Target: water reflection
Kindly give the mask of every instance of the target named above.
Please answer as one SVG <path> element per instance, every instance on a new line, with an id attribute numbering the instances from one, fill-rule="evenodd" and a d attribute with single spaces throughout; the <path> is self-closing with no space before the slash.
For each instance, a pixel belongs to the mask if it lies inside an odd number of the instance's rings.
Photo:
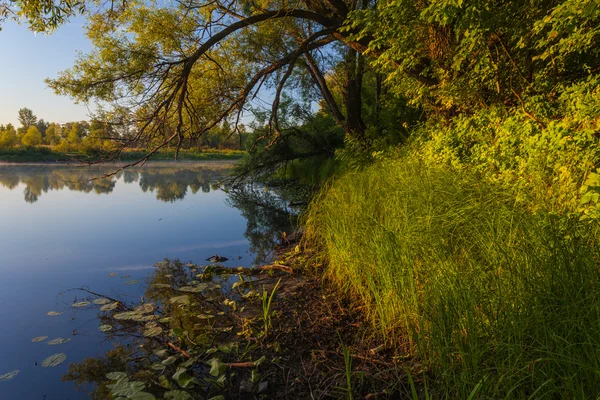
<path id="1" fill-rule="evenodd" d="M 155 163 L 144 167 L 128 169 L 108 178 L 94 179 L 115 171 L 116 167 L 112 166 L 94 167 L 77 167 L 60 165 L 52 166 L 31 165 L 19 166 L 0 166 L 0 185 L 12 190 L 16 188 L 21 184 L 25 186 L 23 190 L 24 200 L 29 203 L 35 203 L 43 194 L 56 190 L 65 190 L 76 191 L 85 193 L 108 194 L 114 190 L 117 180 L 122 179 L 125 184 L 138 183 L 143 192 L 154 192 L 158 200 L 166 202 L 173 202 L 183 199 L 190 191 L 193 195 L 199 191 L 206 193 L 211 192 L 211 184 L 226 176 L 232 164 L 219 162 L 215 163 L 189 164 Z"/>

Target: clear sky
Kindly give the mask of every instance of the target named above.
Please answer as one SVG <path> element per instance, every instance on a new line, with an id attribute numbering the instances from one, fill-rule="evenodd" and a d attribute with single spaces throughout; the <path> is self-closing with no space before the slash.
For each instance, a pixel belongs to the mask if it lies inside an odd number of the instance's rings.
<path id="1" fill-rule="evenodd" d="M 59 72 L 68 68 L 73 64 L 78 51 L 86 52 L 92 47 L 84 33 L 83 26 L 84 20 L 80 18 L 60 27 L 51 35 L 34 34 L 24 25 L 8 22 L 4 23 L 0 32 L 0 124 L 12 123 L 18 128 L 17 112 L 21 108 L 26 107 L 31 109 L 37 117 L 49 122 L 68 122 L 88 119 L 88 109 L 83 105 L 76 105 L 70 98 L 56 95 L 44 82 L 45 78 L 56 77 Z"/>

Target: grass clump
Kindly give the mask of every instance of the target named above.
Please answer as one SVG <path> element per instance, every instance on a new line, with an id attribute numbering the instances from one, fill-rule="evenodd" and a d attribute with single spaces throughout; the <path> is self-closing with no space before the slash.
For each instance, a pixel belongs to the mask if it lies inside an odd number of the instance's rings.
<path id="1" fill-rule="evenodd" d="M 408 351 L 428 369 L 439 394 L 449 398 L 471 398 L 476 387 L 477 396 L 496 398 L 588 398 L 600 394 L 600 247 L 596 225 L 581 222 L 577 216 L 564 216 L 548 213 L 529 214 L 528 208 L 516 202 L 513 193 L 470 174 L 402 159 L 378 163 L 360 172 L 347 174 L 330 185 L 310 206 L 305 218 L 308 239 L 327 259 L 329 277 L 365 305 L 370 320 L 391 342 L 406 338 Z"/>

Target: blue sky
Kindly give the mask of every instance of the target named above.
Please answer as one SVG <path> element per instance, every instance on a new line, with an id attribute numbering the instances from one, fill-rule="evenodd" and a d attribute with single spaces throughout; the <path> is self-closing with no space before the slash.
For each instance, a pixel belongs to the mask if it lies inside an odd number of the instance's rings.
<path id="1" fill-rule="evenodd" d="M 4 23 L 0 32 L 0 124 L 12 123 L 18 128 L 17 116 L 18 110 L 23 107 L 31 108 L 37 117 L 50 122 L 67 122 L 87 119 L 88 109 L 83 105 L 76 105 L 70 98 L 56 95 L 44 82 L 45 78 L 56 77 L 59 72 L 68 68 L 73 64 L 78 51 L 86 52 L 92 47 L 83 30 L 83 19 L 79 18 L 59 28 L 51 35 L 34 34 L 24 25 L 8 22 Z"/>

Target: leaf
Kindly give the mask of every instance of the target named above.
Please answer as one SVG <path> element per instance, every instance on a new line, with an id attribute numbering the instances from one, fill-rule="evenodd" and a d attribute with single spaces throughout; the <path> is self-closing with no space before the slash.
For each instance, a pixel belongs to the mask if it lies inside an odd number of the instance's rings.
<path id="1" fill-rule="evenodd" d="M 20 371 L 19 370 L 15 370 L 8 373 L 1 375 L 0 376 L 0 382 L 8 381 L 11 380 L 18 375 Z"/>
<path id="2" fill-rule="evenodd" d="M 162 333 L 163 329 L 159 326 L 154 326 L 156 327 L 152 327 L 145 330 L 143 334 L 147 337 L 154 337 Z"/>
<path id="3" fill-rule="evenodd" d="M 164 395 L 165 399 L 172 400 L 193 400 L 192 396 L 188 393 L 184 391 L 178 390 L 171 390 L 173 391 L 166 392 Z"/>
<path id="4" fill-rule="evenodd" d="M 123 380 L 127 380 L 128 378 L 126 373 L 122 372 L 111 372 L 104 375 L 110 380 L 118 381 Z"/>
<path id="5" fill-rule="evenodd" d="M 168 351 L 167 349 L 159 349 L 161 350 L 157 350 L 153 353 L 159 357 L 165 357 L 163 356 L 167 355 Z"/>
<path id="6" fill-rule="evenodd" d="M 137 283 L 140 281 L 136 279 L 132 279 L 134 280 L 130 280 L 123 283 L 125 284 L 132 285 Z"/>
<path id="7" fill-rule="evenodd" d="M 62 353 L 58 353 L 48 357 L 42 361 L 42 367 L 53 367 L 57 366 L 61 364 L 65 361 L 67 357 L 66 354 Z"/>
<path id="8" fill-rule="evenodd" d="M 182 292 L 199 293 L 207 287 L 191 286 L 185 286 L 178 289 L 178 290 Z"/>
<path id="9" fill-rule="evenodd" d="M 196 316 L 200 319 L 209 319 L 214 318 L 214 315 L 205 314 L 201 314 Z"/>
<path id="10" fill-rule="evenodd" d="M 111 389 L 111 394 L 114 396 L 123 396 L 129 398 L 134 395 L 141 391 L 145 388 L 145 384 L 143 382 L 135 381 L 130 382 L 125 380 L 119 380 L 114 384 L 106 386 Z"/>
<path id="11" fill-rule="evenodd" d="M 151 303 L 146 303 L 136 307 L 135 311 L 145 313 L 150 313 L 154 311 L 154 305 Z"/>
<path id="12" fill-rule="evenodd" d="M 109 273 L 109 276 L 112 277 L 116 276 L 117 274 L 113 272 L 114 273 Z"/>
<path id="13" fill-rule="evenodd" d="M 49 345 L 57 345 L 66 343 L 72 340 L 70 339 L 72 338 L 56 338 L 46 343 Z"/>
<path id="14" fill-rule="evenodd" d="M 80 301 L 82 302 L 77 302 L 72 304 L 72 307 L 74 307 L 78 308 L 87 306 L 91 304 L 89 301 Z"/>
<path id="15" fill-rule="evenodd" d="M 120 277 L 125 279 L 127 278 L 130 278 L 130 275 L 123 275 Z"/>
<path id="16" fill-rule="evenodd" d="M 111 300 L 110 300 L 103 298 L 98 298 L 93 300 L 93 303 L 99 305 L 103 305 L 111 303 Z"/>
<path id="17" fill-rule="evenodd" d="M 171 298 L 170 301 L 173 304 L 189 305 L 190 303 L 189 296 L 187 295 L 183 295 L 181 296 L 176 296 Z"/>
<path id="18" fill-rule="evenodd" d="M 143 317 L 144 316 L 135 311 L 128 311 L 119 313 L 113 315 L 113 319 L 114 318 L 118 320 L 134 320 L 137 318 Z"/>
<path id="19" fill-rule="evenodd" d="M 171 383 L 167 377 L 163 375 L 161 375 L 158 377 L 158 381 L 159 385 L 167 389 L 171 389 L 172 388 L 172 384 Z M 163 368 L 164 370 L 164 367 Z"/>
<path id="20" fill-rule="evenodd" d="M 222 395 L 218 395 L 213 397 L 207 400 L 225 400 L 225 397 Z"/>
<path id="21" fill-rule="evenodd" d="M 167 366 L 173 364 L 177 359 L 177 357 L 175 356 L 169 356 L 169 357 L 161 362 L 163 365 Z"/>
<path id="22" fill-rule="evenodd" d="M 104 332 L 108 332 L 112 330 L 113 328 L 112 326 L 107 324 L 104 324 L 99 326 L 99 331 Z"/>
<path id="23" fill-rule="evenodd" d="M 184 368 L 178 368 L 176 372 L 173 376 L 172 378 L 177 382 L 180 387 L 184 388 L 188 388 L 194 385 L 195 384 L 200 385 L 200 382 L 194 377 L 188 374 L 186 369 Z"/>
<path id="24" fill-rule="evenodd" d="M 118 306 L 118 302 L 114 302 L 116 303 L 107 304 L 101 307 L 100 306 L 100 311 L 110 311 L 115 310 Z"/>
<path id="25" fill-rule="evenodd" d="M 128 399 L 133 400 L 156 400 L 155 396 L 152 395 L 152 394 L 145 392 L 138 392 L 128 397 Z"/>
<path id="26" fill-rule="evenodd" d="M 163 283 L 155 283 L 149 286 L 152 286 L 150 287 L 163 288 L 172 288 L 172 285 Z"/>
<path id="27" fill-rule="evenodd" d="M 30 341 L 34 343 L 43 341 L 47 339 L 49 337 L 47 336 L 41 336 L 34 338 Z"/>
<path id="28" fill-rule="evenodd" d="M 62 312 L 51 311 L 47 312 L 47 315 L 50 316 L 56 316 L 61 315 L 64 313 Z"/>
<path id="29" fill-rule="evenodd" d="M 212 358 L 212 359 L 208 361 L 208 363 L 211 367 L 210 374 L 213 376 L 218 377 L 223 374 L 225 373 L 227 367 L 225 363 L 223 363 L 220 359 L 216 358 Z"/>

